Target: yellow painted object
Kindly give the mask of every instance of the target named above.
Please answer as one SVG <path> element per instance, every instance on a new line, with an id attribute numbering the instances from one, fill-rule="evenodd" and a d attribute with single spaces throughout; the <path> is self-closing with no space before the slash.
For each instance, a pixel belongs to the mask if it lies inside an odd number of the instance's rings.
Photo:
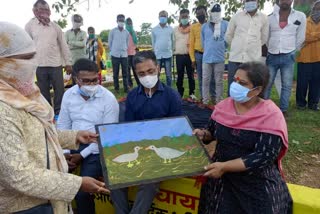
<path id="1" fill-rule="evenodd" d="M 288 184 L 288 187 L 294 202 L 293 207 L 293 213 L 296 214 L 320 214 L 320 189 L 311 188 L 303 186 L 291 184 Z"/>
<path id="2" fill-rule="evenodd" d="M 198 211 L 200 192 L 200 188 L 194 187 L 195 180 L 191 178 L 182 178 L 178 179 L 168 180 L 161 183 L 159 193 L 154 200 L 149 213 L 156 213 L 163 214 L 167 213 L 186 214 L 196 214 Z M 293 214 L 320 214 L 320 189 L 316 189 L 292 184 L 288 184 L 288 187 L 294 202 L 293 207 Z M 96 213 L 98 214 L 111 213 L 109 214 L 115 213 L 112 205 L 110 196 L 105 194 L 95 194 Z M 137 190 L 134 186 L 133 188 L 129 188 L 129 202 L 132 204 Z"/>
<path id="3" fill-rule="evenodd" d="M 182 178 L 180 179 L 168 180 L 164 182 L 161 182 L 160 189 L 159 193 L 154 200 L 149 212 L 150 213 L 164 214 L 168 213 L 185 214 L 196 214 L 198 209 L 199 202 L 200 188 L 194 187 L 195 180 L 190 178 Z M 115 213 L 113 208 L 111 202 L 110 196 L 105 194 L 95 194 L 95 198 L 96 214 Z M 129 203 L 133 204 L 134 197 L 136 194 L 137 189 L 134 187 L 129 189 Z"/>

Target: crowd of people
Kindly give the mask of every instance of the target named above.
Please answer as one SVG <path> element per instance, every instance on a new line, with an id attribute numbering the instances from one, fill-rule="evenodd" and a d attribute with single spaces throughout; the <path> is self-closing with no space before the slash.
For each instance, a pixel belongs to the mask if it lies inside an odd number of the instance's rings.
<path id="1" fill-rule="evenodd" d="M 281 162 L 288 148 L 288 133 L 285 119 L 288 115 L 294 72 L 294 63 L 298 61 L 296 104 L 298 109 L 319 110 L 320 84 L 320 0 L 315 2 L 308 17 L 292 8 L 292 0 L 278 0 L 272 13 L 268 16 L 260 12 L 257 0 L 244 0 L 244 9 L 236 13 L 229 22 L 223 19 L 220 4 L 212 3 L 208 9 L 204 6 L 197 7 L 195 12 L 198 22 L 190 24 L 190 10 L 180 9 L 179 25 L 173 29 L 168 23 L 168 12 L 159 11 L 159 24 L 152 29 L 152 50 L 142 51 L 137 50 L 137 36 L 133 28 L 132 19 L 120 14 L 116 17 L 117 27 L 111 30 L 108 39 L 112 64 L 115 94 L 119 92 L 119 74 L 121 66 L 123 89 L 127 94 L 124 120 L 128 122 L 150 119 L 181 116 L 185 70 L 188 78 L 189 96 L 196 100 L 196 83 L 193 71 L 197 72 L 200 99 L 204 104 L 215 103 L 215 109 L 206 127 L 194 130 L 194 134 L 205 144 L 217 140 L 217 147 L 211 164 L 204 167 L 204 177 L 208 177 L 202 186 L 198 213 L 292 213 L 292 200 L 283 177 Z M 69 203 L 75 198 L 78 213 L 88 214 L 95 213 L 93 193 L 109 193 L 103 182 L 95 124 L 119 123 L 119 105 L 114 94 L 102 85 L 101 71 L 105 66 L 102 58 L 104 50 L 101 40 L 96 36 L 94 27 L 89 27 L 87 32 L 80 30 L 84 20 L 78 13 L 72 16 L 72 29 L 64 33 L 56 23 L 50 20 L 50 7 L 45 0 L 37 0 L 33 7 L 34 17 L 25 25 L 25 30 L 9 22 L 0 22 L 0 139 L 0 213 L 58 213 L 73 213 Z M 128 206 L 128 188 L 112 190 L 110 194 L 116 214 L 142 214 L 147 213 L 158 190 L 159 182 L 139 186 L 133 207 Z M 276 106 L 269 98 L 278 70 L 281 75 L 280 107 Z M 223 78 L 226 52 L 229 52 L 228 65 L 228 98 L 224 99 Z M 177 82 L 177 91 L 172 88 L 172 57 L 176 58 Z M 65 91 L 63 80 L 63 69 L 72 76 L 73 86 Z M 161 66 L 165 69 L 166 83 L 160 81 Z M 80 177 L 70 173 L 80 165 Z M 51 86 L 54 90 L 53 107 L 50 91 Z M 136 82 L 136 88 L 132 80 L 132 74 Z M 37 85 L 33 82 L 36 75 Z"/>

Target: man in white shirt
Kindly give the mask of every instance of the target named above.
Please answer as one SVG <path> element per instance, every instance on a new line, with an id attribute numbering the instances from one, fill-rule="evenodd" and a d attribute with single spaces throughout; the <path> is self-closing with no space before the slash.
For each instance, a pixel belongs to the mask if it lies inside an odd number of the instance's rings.
<path id="1" fill-rule="evenodd" d="M 290 100 L 293 78 L 294 72 L 295 54 L 297 50 L 300 50 L 305 39 L 306 21 L 306 17 L 304 13 L 295 10 L 291 7 L 293 0 L 279 0 L 279 8 L 276 6 L 274 12 L 269 16 L 270 30 L 270 36 L 267 44 L 268 48 L 268 54 L 266 62 L 269 68 L 270 76 L 269 82 L 265 94 L 265 98 L 269 99 L 272 87 L 278 70 L 280 71 L 282 84 L 281 88 L 280 103 L 280 108 L 286 118 L 288 116 L 289 98 Z"/>
<path id="2" fill-rule="evenodd" d="M 115 97 L 110 91 L 99 85 L 98 68 L 95 62 L 88 59 L 80 59 L 73 65 L 73 70 L 77 84 L 65 92 L 63 99 L 59 118 L 57 122 L 57 128 L 61 130 L 87 130 L 95 132 L 95 125 L 98 124 L 119 122 L 119 105 Z M 98 145 L 96 144 L 91 144 L 88 146 L 80 144 L 80 154 L 74 153 L 69 156 L 68 161 L 70 163 L 74 166 L 78 164 L 82 161 L 80 173 L 81 176 L 89 176 L 97 179 L 102 176 L 102 171 L 100 163 Z M 95 206 L 93 198 L 87 193 L 79 192 L 76 197 L 77 207 L 79 214 L 95 214 Z"/>
<path id="3" fill-rule="evenodd" d="M 54 90 L 54 111 L 56 116 L 59 115 L 61 103 L 64 91 L 64 83 L 63 79 L 62 66 L 65 66 L 66 72 L 71 73 L 72 69 L 71 55 L 61 28 L 56 23 L 51 21 L 50 18 L 51 13 L 50 8 L 47 2 L 43 0 L 37 0 L 33 7 L 34 17 L 26 24 L 25 29 L 36 44 L 37 53 L 35 57 L 36 58 L 38 67 L 36 71 L 37 83 L 40 89 L 41 93 L 51 105 L 51 102 L 50 86 L 52 85 Z"/>
<path id="4" fill-rule="evenodd" d="M 236 71 L 239 65 L 245 62 L 254 61 L 260 61 L 262 56 L 262 47 L 267 41 L 269 33 L 269 28 L 268 19 L 266 15 L 258 11 L 258 0 L 244 0 L 244 10 L 237 13 L 231 18 L 225 37 L 226 42 L 230 45 L 230 53 L 228 67 L 228 96 L 229 94 L 229 89 Z"/>

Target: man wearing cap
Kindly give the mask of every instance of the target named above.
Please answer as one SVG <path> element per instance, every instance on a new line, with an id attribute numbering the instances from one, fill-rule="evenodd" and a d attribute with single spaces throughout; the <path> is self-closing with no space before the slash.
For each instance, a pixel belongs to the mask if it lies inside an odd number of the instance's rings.
<path id="1" fill-rule="evenodd" d="M 83 25 L 83 18 L 78 14 L 76 14 L 71 17 L 72 25 L 72 29 L 68 30 L 65 34 L 66 41 L 69 47 L 72 57 L 72 64 L 74 64 L 78 59 L 82 58 L 86 58 L 86 40 L 87 36 L 85 31 L 81 30 L 81 26 Z"/>
<path id="2" fill-rule="evenodd" d="M 234 75 L 239 65 L 245 62 L 252 61 L 260 61 L 262 56 L 262 47 L 267 41 L 269 34 L 269 24 L 267 16 L 258 10 L 258 0 L 244 0 L 244 10 L 240 11 L 233 16 L 230 21 L 225 37 L 226 41 L 230 46 L 230 51 L 228 67 L 228 96 L 230 86 L 233 81 Z"/>
<path id="3" fill-rule="evenodd" d="M 221 13 L 221 8 L 219 4 L 215 3 L 211 5 L 210 10 L 209 22 L 205 23 L 202 27 L 201 33 L 201 37 L 202 45 L 204 49 L 203 60 L 203 72 L 202 83 L 203 103 L 208 105 L 209 99 L 209 93 L 210 83 L 212 75 L 214 76 L 215 89 L 216 95 L 216 99 L 211 101 L 215 103 L 220 102 L 223 98 L 223 83 L 224 63 L 225 59 L 226 43 L 224 39 L 225 34 L 228 26 L 228 21 L 222 20 Z"/>

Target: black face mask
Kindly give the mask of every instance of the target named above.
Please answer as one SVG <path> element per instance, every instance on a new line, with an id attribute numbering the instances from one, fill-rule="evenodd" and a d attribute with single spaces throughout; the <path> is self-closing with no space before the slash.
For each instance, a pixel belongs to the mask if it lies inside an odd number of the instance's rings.
<path id="1" fill-rule="evenodd" d="M 204 22 L 206 17 L 204 16 L 206 15 L 198 15 L 200 16 L 196 16 L 196 17 L 200 23 L 203 23 Z"/>

